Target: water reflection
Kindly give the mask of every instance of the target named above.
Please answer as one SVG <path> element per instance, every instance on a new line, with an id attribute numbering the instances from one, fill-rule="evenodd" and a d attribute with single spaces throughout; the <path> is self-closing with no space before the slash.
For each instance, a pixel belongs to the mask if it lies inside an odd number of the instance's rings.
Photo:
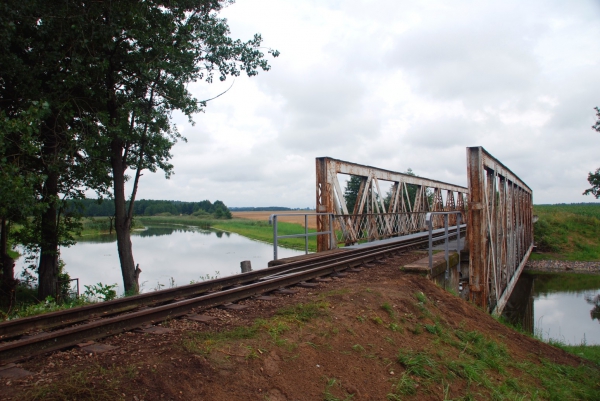
<path id="1" fill-rule="evenodd" d="M 593 297 L 591 296 L 586 296 L 586 302 L 594 306 L 590 313 L 592 320 L 599 320 L 600 323 L 600 294 L 597 295 Z"/>
<path id="2" fill-rule="evenodd" d="M 142 231 L 134 231 L 131 238 L 134 252 L 135 262 L 140 264 L 141 269 L 140 284 L 144 292 L 176 285 L 183 285 L 216 277 L 222 277 L 240 273 L 240 261 L 250 260 L 254 270 L 265 268 L 273 255 L 273 245 L 251 240 L 236 234 L 222 231 L 175 225 L 153 225 Z M 82 291 L 88 285 L 100 283 L 107 284 L 119 284 L 118 293 L 122 293 L 122 280 L 116 245 L 115 234 L 82 238 L 75 246 L 61 249 L 61 258 L 65 261 L 67 272 L 74 278 L 79 278 Z M 278 253 L 281 258 L 303 254 L 303 252 L 284 248 L 279 248 Z M 16 273 L 22 270 L 25 264 L 24 257 L 17 260 Z"/>
<path id="3" fill-rule="evenodd" d="M 537 335 L 547 340 L 552 339 L 576 345 L 584 342 L 588 344 L 600 344 L 600 288 L 600 276 L 573 274 L 532 274 L 523 273 L 520 278 L 503 314 L 512 323 L 521 326 L 524 330 Z"/>

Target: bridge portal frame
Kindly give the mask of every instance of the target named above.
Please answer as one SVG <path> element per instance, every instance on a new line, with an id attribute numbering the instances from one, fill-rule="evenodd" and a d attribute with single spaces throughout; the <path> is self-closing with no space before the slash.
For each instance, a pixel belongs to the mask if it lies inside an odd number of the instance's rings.
<path id="1" fill-rule="evenodd" d="M 533 248 L 533 194 L 531 189 L 515 174 L 482 147 L 467 147 L 468 186 L 469 186 L 467 230 L 469 234 L 470 259 L 469 299 L 483 309 L 497 315 L 501 314 L 513 290 Z"/>
<path id="2" fill-rule="evenodd" d="M 468 188 L 444 182 L 354 163 L 326 157 L 318 157 L 316 161 L 316 212 L 340 215 L 356 216 L 365 213 L 372 215 L 382 215 L 386 214 L 449 211 L 465 211 L 464 197 L 468 192 Z M 347 207 L 342 189 L 337 178 L 337 174 L 342 174 L 358 176 L 362 179 L 354 209 L 351 213 Z M 387 211 L 385 207 L 379 184 L 380 180 L 392 182 L 392 198 Z M 329 250 L 336 246 L 322 236 L 317 239 L 317 252 Z M 317 217 L 317 232 L 330 231 L 330 220 L 322 217 Z M 412 204 L 405 194 L 408 190 L 407 185 L 417 185 L 416 196 Z M 428 201 L 428 188 L 433 190 L 433 201 L 431 206 Z M 422 218 L 423 222 L 422 227 L 415 227 L 415 231 L 423 231 L 428 230 Z M 443 200 L 442 191 L 447 191 L 445 206 Z M 436 216 L 441 224 L 441 218 Z"/>

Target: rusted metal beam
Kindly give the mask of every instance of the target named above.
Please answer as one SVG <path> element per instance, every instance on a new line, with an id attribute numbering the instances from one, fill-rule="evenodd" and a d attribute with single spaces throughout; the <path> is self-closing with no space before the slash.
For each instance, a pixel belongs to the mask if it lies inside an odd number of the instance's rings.
<path id="1" fill-rule="evenodd" d="M 451 205 L 456 210 L 464 210 L 463 194 L 468 192 L 467 188 L 439 181 L 326 157 L 316 158 L 316 180 L 317 212 L 336 214 L 334 230 L 341 231 L 344 237 L 341 243 L 349 245 L 364 237 L 369 241 L 426 230 L 423 212 L 444 210 L 442 191 L 452 194 L 447 202 L 446 209 Z M 344 194 L 337 178 L 338 173 L 361 177 L 361 183 L 351 216 L 345 203 Z M 384 201 L 384 197 L 379 184 L 380 180 L 392 182 L 392 196 L 387 211 Z M 329 244 L 324 237 L 317 240 L 317 248 L 319 252 L 331 249 L 336 244 Z M 329 231 L 328 221 L 323 218 L 317 220 L 317 231 Z M 407 186 L 415 186 L 417 190 L 415 199 L 410 199 Z M 404 220 L 410 221 L 411 230 L 405 232 L 398 228 L 399 223 L 404 228 Z M 434 195 L 434 203 L 430 206 L 428 196 L 432 189 Z M 399 218 L 398 213 L 418 213 L 413 216 Z M 457 193 L 458 202 L 454 202 L 453 192 Z M 436 226 L 441 226 L 441 219 Z"/>
<path id="2" fill-rule="evenodd" d="M 481 147 L 469 147 L 467 151 L 467 159 L 469 186 L 468 219 L 468 227 L 470 250 L 470 299 L 485 310 L 501 313 L 529 256 L 533 245 L 532 190 L 517 176 L 509 169 Z"/>

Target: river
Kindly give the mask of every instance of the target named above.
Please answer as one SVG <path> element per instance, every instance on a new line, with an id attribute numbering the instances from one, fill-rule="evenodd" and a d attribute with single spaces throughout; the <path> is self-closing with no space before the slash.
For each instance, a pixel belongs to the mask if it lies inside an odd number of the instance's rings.
<path id="1" fill-rule="evenodd" d="M 525 272 L 521 276 L 505 310 L 504 315 L 514 324 L 518 324 L 525 330 L 547 341 L 553 340 L 572 345 L 586 344 L 591 345 L 600 345 L 600 276 L 596 275 L 567 273 L 553 274 L 548 273 L 540 274 L 529 274 Z"/>
<path id="2" fill-rule="evenodd" d="M 266 268 L 269 261 L 273 259 L 273 245 L 252 240 L 237 234 L 216 230 L 174 225 L 152 225 L 143 230 L 133 231 L 131 237 L 135 262 L 139 264 L 142 271 L 139 281 L 142 292 L 146 292 L 213 278 L 228 276 L 240 273 L 240 261 L 250 260 L 253 270 Z M 117 284 L 116 290 L 119 295 L 123 293 L 122 279 L 116 244 L 116 235 L 106 235 L 80 238 L 74 246 L 61 249 L 61 258 L 65 263 L 65 269 L 72 278 L 79 278 L 80 292 L 84 291 L 86 285 L 105 284 Z M 305 252 L 279 247 L 277 257 L 282 258 L 303 254 Z M 16 261 L 16 274 L 20 274 L 26 264 L 22 257 Z"/>

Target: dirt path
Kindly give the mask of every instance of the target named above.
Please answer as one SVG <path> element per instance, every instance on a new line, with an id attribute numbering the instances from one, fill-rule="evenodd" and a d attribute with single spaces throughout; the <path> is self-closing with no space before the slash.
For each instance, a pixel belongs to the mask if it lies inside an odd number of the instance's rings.
<path id="1" fill-rule="evenodd" d="M 321 284 L 316 288 L 299 288 L 294 295 L 279 295 L 272 301 L 246 300 L 248 308 L 242 311 L 212 310 L 201 312 L 217 318 L 208 324 L 185 320 L 163 321 L 162 326 L 172 329 L 170 333 L 156 335 L 129 332 L 99 341 L 119 348 L 101 354 L 87 354 L 78 348 L 28 360 L 19 365 L 35 374 L 20 380 L 3 380 L 0 398 L 8 400 L 34 399 L 53 400 L 211 400 L 220 401 L 253 400 L 289 401 L 296 400 L 333 400 L 439 399 L 471 396 L 475 399 L 485 399 L 514 377 L 515 386 L 526 395 L 531 389 L 542 386 L 536 369 L 543 369 L 542 360 L 573 367 L 581 365 L 582 360 L 553 347 L 513 331 L 459 298 L 446 292 L 422 277 L 403 273 L 399 267 L 423 255 L 404 255 L 372 268 Z M 461 375 L 460 363 L 481 367 L 488 384 L 480 385 Z M 414 362 L 429 357 L 423 371 L 416 373 Z M 501 365 L 496 368 L 477 364 L 485 357 Z"/>

